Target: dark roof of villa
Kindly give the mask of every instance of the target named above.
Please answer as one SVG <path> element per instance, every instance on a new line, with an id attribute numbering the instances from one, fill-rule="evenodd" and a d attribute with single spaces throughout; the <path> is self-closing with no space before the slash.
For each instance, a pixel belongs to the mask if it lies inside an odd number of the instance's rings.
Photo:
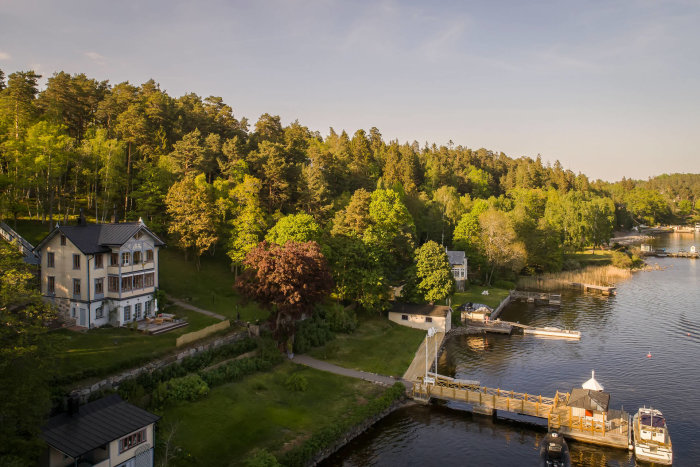
<path id="1" fill-rule="evenodd" d="M 414 314 L 427 316 L 444 317 L 451 311 L 450 307 L 441 305 L 417 304 L 394 302 L 391 312 L 406 314 Z"/>
<path id="2" fill-rule="evenodd" d="M 119 246 L 125 243 L 139 231 L 143 230 L 155 239 L 155 246 L 164 246 L 163 242 L 141 222 L 125 222 L 123 223 L 93 224 L 89 224 L 66 226 L 58 226 L 42 240 L 42 242 L 34 249 L 39 251 L 44 244 L 59 232 L 64 235 L 79 249 L 85 254 L 90 254 L 107 252 L 111 251 L 110 246 Z"/>
<path id="3" fill-rule="evenodd" d="M 607 412 L 610 399 L 610 394 L 602 391 L 596 391 L 591 389 L 573 388 L 567 405 L 571 407 L 581 408 L 590 411 Z"/>
<path id="4" fill-rule="evenodd" d="M 465 257 L 465 252 L 463 251 L 449 251 L 448 249 L 447 254 L 450 265 L 461 265 L 464 263 Z"/>
<path id="5" fill-rule="evenodd" d="M 113 394 L 80 407 L 78 412 L 71 415 L 65 413 L 52 417 L 42 429 L 42 438 L 51 446 L 69 456 L 75 458 L 122 437 L 139 430 L 157 421 L 160 417 L 122 400 L 118 394 Z"/>

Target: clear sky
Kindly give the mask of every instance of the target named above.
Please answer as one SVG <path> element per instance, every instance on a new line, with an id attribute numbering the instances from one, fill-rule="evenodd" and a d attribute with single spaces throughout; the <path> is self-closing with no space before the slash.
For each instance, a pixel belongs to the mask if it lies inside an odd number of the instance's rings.
<path id="1" fill-rule="evenodd" d="M 448 143 L 503 152 L 512 157 L 541 155 L 544 161 L 560 160 L 565 167 L 599 179 L 644 178 L 666 172 L 700 172 L 700 2 L 687 0 L 612 0 L 362 1 L 320 0 L 201 1 L 0 0 L 0 69 L 6 72 L 33 69 L 47 77 L 59 70 L 117 82 L 141 83 L 152 77 L 173 97 L 192 91 L 203 96 L 220 95 L 239 118 L 244 116 L 254 123 L 262 112 L 281 115 L 284 125 L 295 120 L 326 135 L 330 126 L 352 132 L 377 126 L 387 140 Z"/>

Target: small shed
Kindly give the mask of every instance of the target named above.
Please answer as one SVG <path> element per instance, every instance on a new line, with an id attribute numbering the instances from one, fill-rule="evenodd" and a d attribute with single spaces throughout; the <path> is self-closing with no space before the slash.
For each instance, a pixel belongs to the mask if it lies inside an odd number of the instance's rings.
<path id="1" fill-rule="evenodd" d="M 451 329 L 452 309 L 447 306 L 424 304 L 395 303 L 392 309 L 389 313 L 389 320 L 404 326 L 426 330 L 434 326 L 439 332 L 446 332 Z"/>
<path id="2" fill-rule="evenodd" d="M 610 394 L 603 391 L 603 386 L 595 380 L 594 373 L 592 371 L 592 377 L 582 385 L 582 388 L 573 388 L 566 406 L 572 407 L 571 415 L 575 417 L 581 417 L 603 422 L 606 421 L 610 398 Z"/>
<path id="3" fill-rule="evenodd" d="M 486 305 L 480 304 L 468 304 L 463 306 L 461 310 L 461 321 L 466 322 L 467 320 L 476 321 L 487 321 L 490 317 L 493 311 L 491 308 Z"/>

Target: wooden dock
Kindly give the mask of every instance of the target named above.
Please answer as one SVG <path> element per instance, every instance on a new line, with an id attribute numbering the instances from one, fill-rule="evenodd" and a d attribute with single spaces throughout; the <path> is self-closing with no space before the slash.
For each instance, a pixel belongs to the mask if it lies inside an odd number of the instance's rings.
<path id="1" fill-rule="evenodd" d="M 498 410 L 545 419 L 549 429 L 558 431 L 568 438 L 583 442 L 625 449 L 629 449 L 629 414 L 621 411 L 608 411 L 608 421 L 596 421 L 589 418 L 572 416 L 572 407 L 567 406 L 570 394 L 557 391 L 554 397 L 549 397 L 487 387 L 438 375 L 430 375 L 434 382 L 424 382 L 421 376 L 414 382 L 411 394 L 414 399 L 427 401 L 432 398 L 450 401 L 457 401 L 471 404 L 475 413 L 495 415 Z"/>
<path id="2" fill-rule="evenodd" d="M 468 320 L 464 323 L 469 327 L 474 329 L 481 330 L 488 333 L 511 334 L 513 329 L 513 323 L 498 320 L 494 321 L 492 320 L 486 321 Z"/>
<path id="3" fill-rule="evenodd" d="M 541 292 L 535 292 L 523 291 L 511 290 L 510 295 L 511 299 L 525 300 L 530 303 L 543 302 L 553 305 L 561 305 L 561 294 L 557 294 Z"/>
<path id="4" fill-rule="evenodd" d="M 571 287 L 580 288 L 584 290 L 584 292 L 597 291 L 601 292 L 604 295 L 612 295 L 616 294 L 616 287 L 612 286 L 605 286 L 572 282 L 570 284 Z"/>
<path id="5" fill-rule="evenodd" d="M 674 253 L 667 253 L 666 256 L 672 258 L 681 258 L 696 259 L 700 258 L 700 253 L 696 252 L 676 252 Z"/>

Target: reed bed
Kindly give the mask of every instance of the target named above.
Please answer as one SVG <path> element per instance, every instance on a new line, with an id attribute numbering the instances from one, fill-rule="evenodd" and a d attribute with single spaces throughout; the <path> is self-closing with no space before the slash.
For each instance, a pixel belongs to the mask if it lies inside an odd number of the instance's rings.
<path id="1" fill-rule="evenodd" d="M 609 266 L 589 266 L 580 270 L 572 271 L 566 271 L 555 273 L 550 273 L 534 276 L 522 276 L 518 281 L 519 288 L 553 291 L 570 287 L 571 282 L 603 286 L 613 286 L 618 282 L 628 279 L 632 274 L 631 270 L 608 265 Z"/>

